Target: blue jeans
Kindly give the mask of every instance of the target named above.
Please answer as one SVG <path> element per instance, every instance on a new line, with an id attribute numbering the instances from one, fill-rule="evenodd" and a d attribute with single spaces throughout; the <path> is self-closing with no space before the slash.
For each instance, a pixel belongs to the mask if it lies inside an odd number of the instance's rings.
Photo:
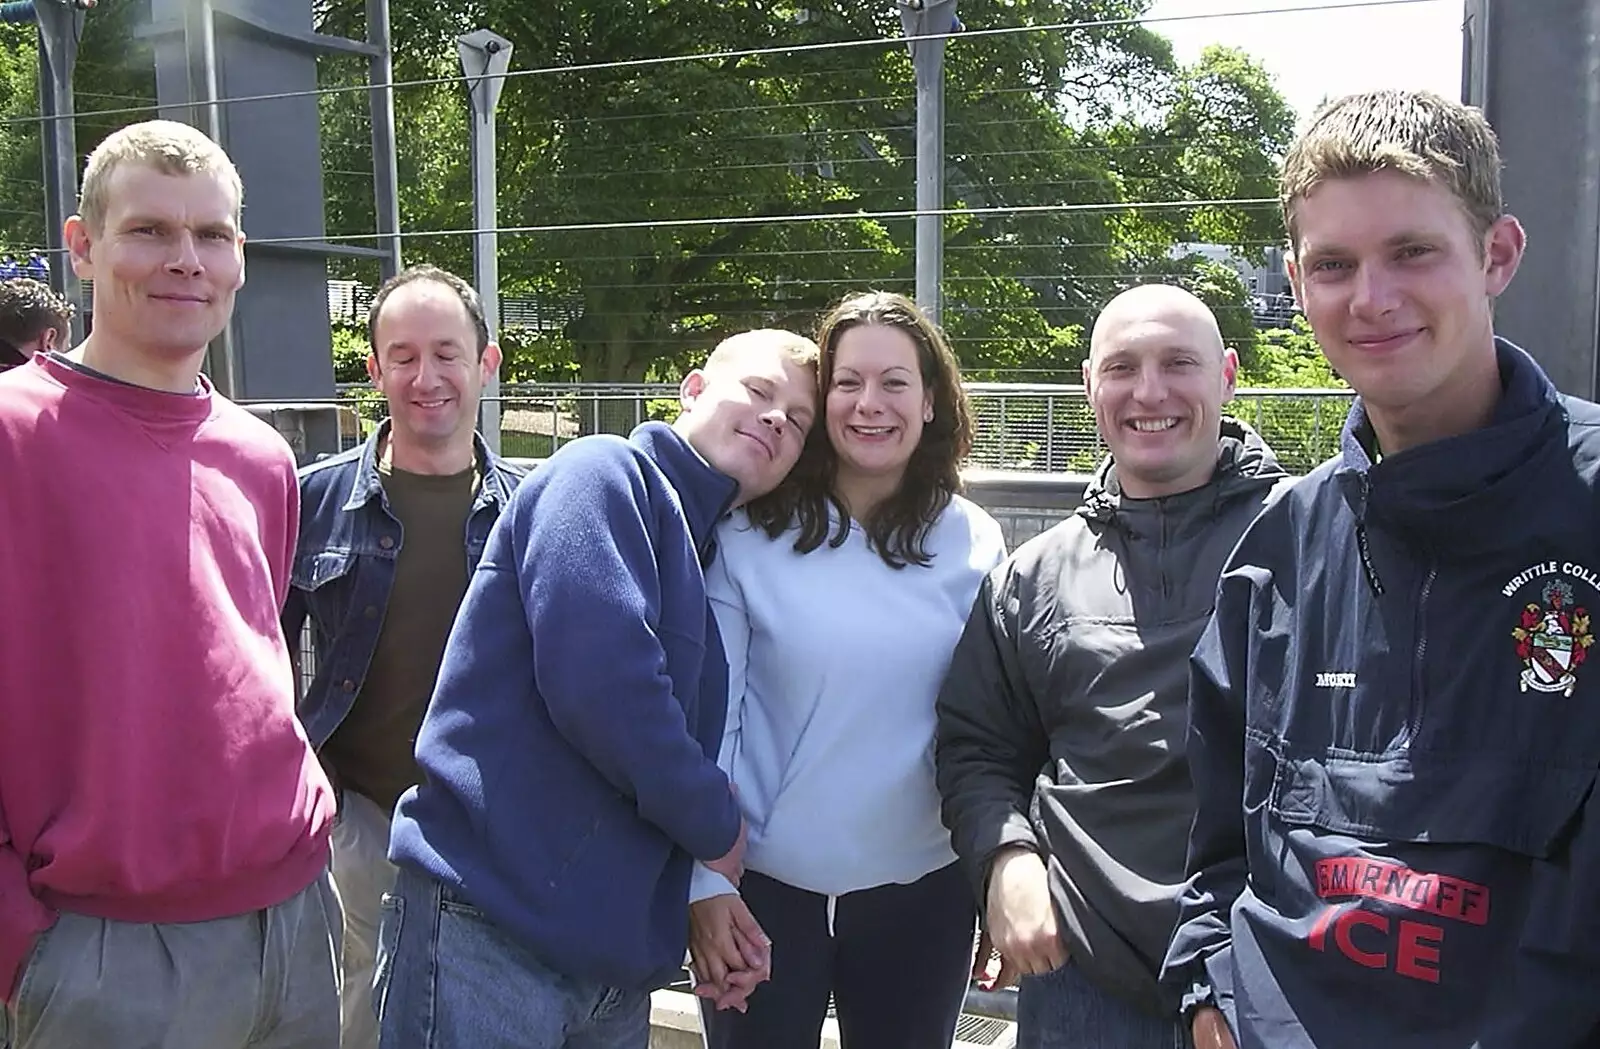
<path id="1" fill-rule="evenodd" d="M 1179 1019 L 1154 1016 L 1095 986 L 1072 961 L 1046 975 L 1024 977 L 1020 983 L 1017 1014 L 1018 1030 L 1017 1049 L 1187 1049 L 1189 1042 Z"/>
<path id="2" fill-rule="evenodd" d="M 385 895 L 373 992 L 380 1028 L 380 1049 L 648 1049 L 650 996 L 645 991 L 625 991 L 567 977 L 548 968 L 471 906 L 432 878 L 401 867 L 393 893 Z"/>

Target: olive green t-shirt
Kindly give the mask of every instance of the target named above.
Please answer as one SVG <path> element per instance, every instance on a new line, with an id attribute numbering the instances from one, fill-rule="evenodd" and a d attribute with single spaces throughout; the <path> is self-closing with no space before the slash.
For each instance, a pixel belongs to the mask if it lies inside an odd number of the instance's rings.
<path id="1" fill-rule="evenodd" d="M 391 813 L 400 795 L 421 778 L 414 756 L 416 736 L 434 685 L 450 629 L 469 580 L 464 534 L 479 479 L 475 468 L 452 475 L 422 475 L 383 465 L 380 472 L 390 511 L 403 527 L 392 590 L 373 658 L 354 706 L 324 746 L 323 755 L 345 789 L 355 790 Z"/>

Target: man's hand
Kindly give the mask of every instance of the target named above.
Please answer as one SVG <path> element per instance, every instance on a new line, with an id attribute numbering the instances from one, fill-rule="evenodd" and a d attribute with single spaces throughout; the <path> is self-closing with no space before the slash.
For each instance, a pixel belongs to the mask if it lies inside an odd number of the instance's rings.
<path id="1" fill-rule="evenodd" d="M 1219 1009 L 1211 1006 L 1204 1006 L 1195 1011 L 1192 1022 L 1191 1031 L 1195 1049 L 1236 1049 L 1236 1045 L 1223 1015 Z"/>
<path id="2" fill-rule="evenodd" d="M 771 978 L 770 942 L 742 899 L 737 894 L 725 894 L 694 902 L 690 906 L 690 925 L 689 944 L 696 983 L 694 993 L 713 1002 L 718 1010 L 732 1008 L 744 1013 L 748 996 L 761 983 Z"/>
<path id="3" fill-rule="evenodd" d="M 1027 848 L 1013 847 L 1001 851 L 992 861 L 986 911 L 987 935 L 1002 956 L 1001 968 L 990 989 L 1007 986 L 1025 975 L 1043 975 L 1066 963 L 1067 955 L 1058 932 L 1057 921 L 1050 895 L 1047 869 L 1040 855 Z"/>
<path id="4" fill-rule="evenodd" d="M 741 814 L 739 831 L 735 843 L 725 855 L 715 860 L 706 862 L 704 866 L 724 877 L 735 886 L 739 885 L 744 869 L 744 857 L 746 849 L 748 828 L 747 823 Z"/>

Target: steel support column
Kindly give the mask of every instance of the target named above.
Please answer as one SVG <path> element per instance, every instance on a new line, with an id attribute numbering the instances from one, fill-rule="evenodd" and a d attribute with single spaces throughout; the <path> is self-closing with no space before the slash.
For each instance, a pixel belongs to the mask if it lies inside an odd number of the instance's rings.
<path id="1" fill-rule="evenodd" d="M 80 283 L 67 258 L 63 233 L 64 220 L 77 211 L 78 173 L 72 81 L 85 18 L 84 11 L 68 4 L 45 1 L 35 5 L 39 44 L 39 95 L 42 120 L 46 242 L 50 250 L 51 285 L 77 307 L 71 323 L 71 341 L 74 345 L 84 337 L 85 304 Z"/>

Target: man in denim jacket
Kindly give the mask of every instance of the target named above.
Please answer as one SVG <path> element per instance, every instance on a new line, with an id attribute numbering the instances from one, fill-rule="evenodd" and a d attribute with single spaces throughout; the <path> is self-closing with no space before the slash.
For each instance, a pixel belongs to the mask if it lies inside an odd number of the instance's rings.
<path id="1" fill-rule="evenodd" d="M 444 270 L 422 265 L 398 275 L 379 289 L 369 313 L 369 375 L 388 403 L 389 417 L 363 446 L 301 470 L 301 533 L 283 625 L 292 649 L 299 647 L 302 629 L 309 618 L 315 673 L 300 699 L 299 714 L 342 798 L 333 838 L 333 873 L 345 906 L 343 1033 L 344 1049 L 377 1046 L 377 1031 L 370 995 L 381 897 L 393 884 L 394 871 L 387 858 L 390 820 L 397 797 L 419 779 L 413 749 L 451 625 L 491 528 L 521 477 L 520 471 L 491 453 L 473 429 L 482 390 L 502 358 L 489 336 L 480 300 L 470 285 Z"/>

